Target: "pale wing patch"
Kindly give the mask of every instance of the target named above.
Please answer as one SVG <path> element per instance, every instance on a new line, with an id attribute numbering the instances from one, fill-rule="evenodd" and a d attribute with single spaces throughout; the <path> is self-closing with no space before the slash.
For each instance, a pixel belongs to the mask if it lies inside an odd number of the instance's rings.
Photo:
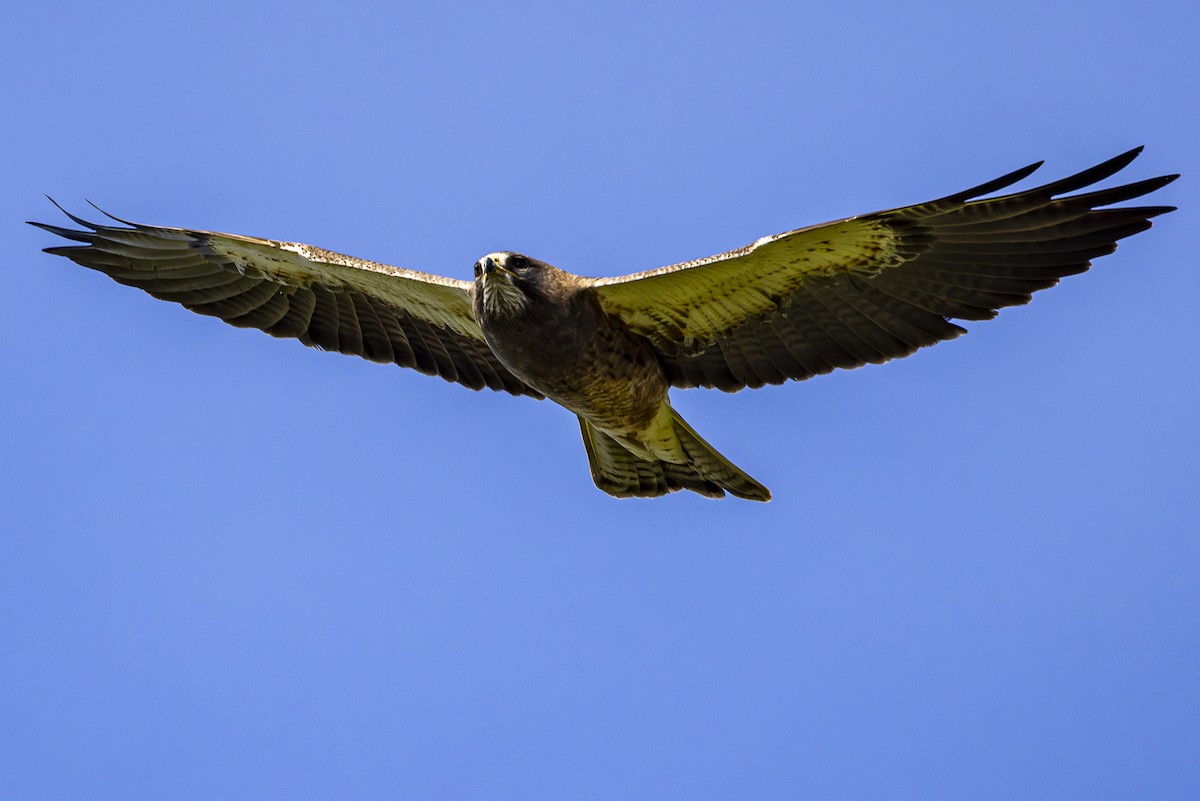
<path id="1" fill-rule="evenodd" d="M 335 290 L 342 287 L 360 290 L 440 326 L 476 339 L 482 339 L 482 335 L 471 314 L 469 296 L 471 283 L 356 258 L 306 244 L 204 233 L 203 242 L 213 253 L 226 259 L 242 274 L 266 279 L 285 285 L 307 287 L 318 283 Z"/>
<path id="2" fill-rule="evenodd" d="M 908 260 L 899 247 L 899 235 L 880 219 L 854 218 L 846 220 L 765 237 L 745 247 L 724 254 L 623 277 L 598 279 L 593 284 L 605 308 L 621 317 L 632 328 L 659 341 L 665 339 L 688 348 L 693 342 L 723 335 L 783 305 L 805 283 L 849 273 L 870 276 Z"/>
<path id="3" fill-rule="evenodd" d="M 489 388 L 541 397 L 505 368 L 488 346 L 472 313 L 472 283 L 358 259 L 309 245 L 190 229 L 151 226 L 113 218 L 127 227 L 91 223 L 68 213 L 78 230 L 38 222 L 33 224 L 74 244 L 45 249 L 157 297 L 241 328 L 255 328 L 275 337 L 295 339 L 309 346 L 412 368 L 475 389 Z"/>

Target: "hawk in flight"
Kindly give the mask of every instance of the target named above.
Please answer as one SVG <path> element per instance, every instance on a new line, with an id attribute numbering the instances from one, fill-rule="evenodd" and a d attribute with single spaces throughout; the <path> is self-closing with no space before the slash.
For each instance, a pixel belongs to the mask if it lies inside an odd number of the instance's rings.
<path id="1" fill-rule="evenodd" d="M 729 392 L 886 361 L 965 332 L 951 320 L 984 320 L 1070 275 L 1088 270 L 1091 259 L 1114 251 L 1117 240 L 1149 228 L 1153 217 L 1174 210 L 1168 206 L 1111 206 L 1156 191 L 1178 176 L 1170 175 L 1079 193 L 1123 169 L 1139 154 L 1141 147 L 1069 177 L 1034 188 L 986 198 L 1034 173 L 1040 162 L 946 198 L 771 235 L 728 253 L 619 277 L 585 278 L 515 252 L 491 252 L 474 265 L 474 281 L 458 280 L 355 258 L 304 244 L 130 222 L 112 217 L 120 225 L 92 223 L 66 213 L 81 229 L 31 223 L 77 244 L 45 249 L 193 311 L 320 348 L 410 367 L 464 385 L 553 400 L 577 415 L 593 478 L 598 488 L 614 496 L 658 496 L 684 488 L 709 497 L 735 496 L 766 502 L 770 491 L 709 445 L 669 404 L 670 387 L 713 387 Z"/>

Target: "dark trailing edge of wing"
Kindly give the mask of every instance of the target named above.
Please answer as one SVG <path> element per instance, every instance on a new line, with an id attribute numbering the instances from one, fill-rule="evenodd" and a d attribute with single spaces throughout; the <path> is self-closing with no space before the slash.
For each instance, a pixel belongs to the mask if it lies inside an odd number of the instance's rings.
<path id="1" fill-rule="evenodd" d="M 839 273 L 799 281 L 796 290 L 765 312 L 712 337 L 659 350 L 670 383 L 678 387 L 708 386 L 730 391 L 793 380 L 909 355 L 918 348 L 962 335 L 966 330 L 950 321 L 992 319 L 1001 308 L 1027 303 L 1034 292 L 1055 285 L 1062 277 L 1086 271 L 1094 258 L 1113 252 L 1119 240 L 1151 227 L 1151 219 L 1175 209 L 1168 205 L 1108 207 L 1161 189 L 1179 176 L 1166 175 L 1081 194 L 1069 194 L 1110 177 L 1130 164 L 1141 151 L 1139 147 L 1068 177 L 1012 194 L 978 199 L 1031 176 L 1041 161 L 943 199 L 852 218 L 887 225 L 897 234 L 895 249 L 905 257 L 901 264 L 872 271 L 850 267 Z M 818 236 L 827 226 L 816 226 L 791 233 L 800 237 Z M 735 263 L 747 249 L 724 254 Z M 705 262 L 721 264 L 722 256 Z"/>
<path id="2" fill-rule="evenodd" d="M 44 251 L 106 274 L 117 282 L 139 288 L 157 298 L 174 302 L 198 313 L 217 317 L 234 326 L 256 328 L 276 337 L 297 339 L 306 345 L 412 368 L 475 389 L 489 388 L 539 398 L 543 396 L 512 375 L 496 358 L 482 337 L 470 337 L 361 289 L 335 281 L 286 284 L 269 278 L 260 271 L 236 264 L 206 244 L 215 237 L 240 238 L 220 234 L 143 225 L 97 210 L 126 228 L 92 223 L 67 211 L 51 198 L 51 202 L 85 231 L 31 221 L 34 226 L 80 245 L 47 247 Z M 469 298 L 463 298 L 464 314 L 469 317 Z M 344 265 L 331 265 L 329 269 L 355 269 Z"/>

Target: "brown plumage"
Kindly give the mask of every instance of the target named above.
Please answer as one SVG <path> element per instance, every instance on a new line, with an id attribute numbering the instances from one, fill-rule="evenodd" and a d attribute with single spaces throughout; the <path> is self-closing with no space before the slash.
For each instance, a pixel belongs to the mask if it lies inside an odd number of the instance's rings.
<path id="1" fill-rule="evenodd" d="M 469 386 L 552 399 L 577 414 L 596 486 L 615 496 L 654 496 L 681 489 L 767 501 L 770 492 L 712 448 L 669 406 L 668 388 L 703 386 L 735 391 L 893 359 L 965 331 L 949 320 L 988 320 L 1002 307 L 1026 303 L 1033 292 L 1088 268 L 1093 258 L 1114 251 L 1117 240 L 1150 227 L 1150 218 L 1172 210 L 1170 206 L 1106 207 L 1156 191 L 1178 176 L 1172 175 L 1071 195 L 1124 169 L 1140 151 L 1140 147 L 1068 178 L 1014 194 L 982 199 L 1032 174 L 1040 162 L 947 198 L 773 235 L 728 253 L 631 275 L 599 279 L 577 276 L 520 254 L 496 252 L 478 261 L 474 283 L 364 261 L 307 245 L 116 220 L 121 226 L 94 224 L 68 214 L 83 230 L 32 223 L 79 244 L 46 249 L 197 312 L 314 346 L 407 366 Z"/>

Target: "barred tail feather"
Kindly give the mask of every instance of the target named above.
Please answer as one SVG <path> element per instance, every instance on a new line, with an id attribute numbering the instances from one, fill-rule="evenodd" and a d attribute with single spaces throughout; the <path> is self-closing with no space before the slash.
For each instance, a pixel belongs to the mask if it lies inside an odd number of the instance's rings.
<path id="1" fill-rule="evenodd" d="M 712 498 L 723 498 L 727 492 L 741 498 L 760 501 L 771 500 L 769 490 L 730 462 L 703 439 L 672 409 L 672 422 L 688 462 L 681 464 L 659 460 L 650 460 L 631 452 L 611 436 L 598 429 L 581 417 L 579 421 L 593 479 L 597 487 L 614 497 L 654 497 L 684 489 Z"/>

